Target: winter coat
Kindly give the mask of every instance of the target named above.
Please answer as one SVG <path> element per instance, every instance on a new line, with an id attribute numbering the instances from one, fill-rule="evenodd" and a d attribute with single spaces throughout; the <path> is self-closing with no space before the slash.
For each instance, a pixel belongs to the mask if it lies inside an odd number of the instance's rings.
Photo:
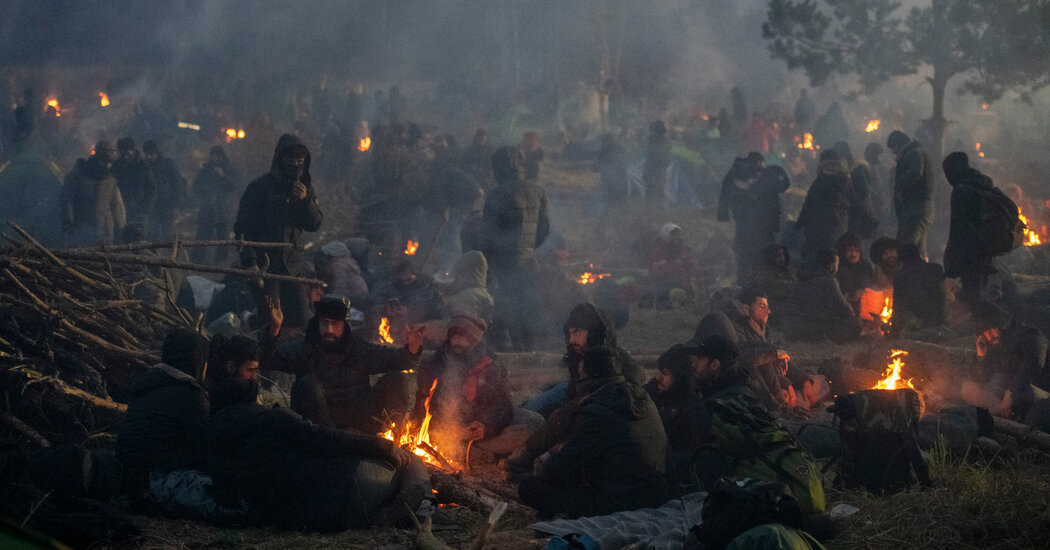
<path id="1" fill-rule="evenodd" d="M 305 335 L 299 338 L 278 343 L 271 337 L 264 337 L 260 343 L 262 348 L 261 368 L 281 371 L 299 375 L 314 374 L 328 391 L 344 392 L 348 395 L 366 392 L 371 388 L 370 375 L 391 372 L 413 370 L 418 366 L 420 355 L 409 352 L 407 348 L 394 349 L 367 342 L 351 332 L 349 324 L 345 326 L 344 338 L 338 352 L 327 352 L 322 349 L 317 317 L 308 322 Z"/>
<path id="2" fill-rule="evenodd" d="M 111 243 L 126 224 L 126 213 L 124 203 L 116 180 L 112 175 L 100 173 L 93 160 L 79 159 L 73 170 L 68 173 L 62 187 L 60 203 L 61 207 L 61 223 L 70 245 L 93 245 L 101 243 Z"/>
<path id="3" fill-rule="evenodd" d="M 1045 391 L 1050 389 L 1050 373 L 1047 369 L 1048 357 L 1047 358 L 1048 342 L 1046 335 L 1040 329 L 1027 325 L 1014 322 L 1007 327 L 1001 330 L 1001 343 L 997 346 L 993 347 L 983 361 L 986 376 L 990 379 L 999 381 L 1002 385 L 1001 390 L 1010 390 L 1012 414 L 1015 419 L 1023 419 L 1035 399 L 1033 385 Z"/>
<path id="4" fill-rule="evenodd" d="M 237 194 L 241 184 L 240 176 L 232 165 L 228 163 L 215 165 L 209 162 L 202 167 L 193 183 L 193 194 L 200 207 L 198 224 L 212 226 L 229 224 L 237 207 Z"/>
<path id="5" fill-rule="evenodd" d="M 818 174 L 807 194 L 796 223 L 796 228 L 802 231 L 809 247 L 814 250 L 832 249 L 836 240 L 849 229 L 850 213 L 854 199 L 854 192 L 851 180 L 845 164 L 837 160 L 820 162 Z"/>
<path id="6" fill-rule="evenodd" d="M 691 458 L 703 439 L 703 431 L 705 415 L 701 398 L 694 392 L 676 391 L 676 387 L 663 393 L 657 392 L 655 379 L 646 384 L 645 389 L 653 401 L 659 413 L 667 439 L 667 458 L 666 473 L 669 496 L 678 496 L 693 486 L 691 471 Z"/>
<path id="7" fill-rule="evenodd" d="M 992 256 L 984 252 L 981 242 L 980 228 L 982 215 L 982 206 L 985 200 L 982 193 L 993 188 L 993 183 L 991 179 L 977 170 L 971 169 L 952 182 L 950 223 L 948 240 L 944 254 L 944 268 L 946 277 L 955 278 L 971 274 L 983 275 L 990 272 Z"/>
<path id="8" fill-rule="evenodd" d="M 868 163 L 860 160 L 852 159 L 847 162 L 850 173 L 854 195 L 849 216 L 849 231 L 865 239 L 874 238 L 878 233 L 879 221 L 874 204 L 873 197 L 874 192 L 872 176 Z"/>
<path id="9" fill-rule="evenodd" d="M 145 488 L 150 471 L 164 472 L 180 468 L 199 468 L 205 439 L 205 425 L 209 412 L 209 399 L 204 387 L 189 375 L 169 365 L 158 364 L 141 375 L 136 379 L 117 440 L 117 456 L 124 466 L 126 474 L 134 487 Z"/>
<path id="10" fill-rule="evenodd" d="M 470 357 L 461 359 L 451 355 L 447 341 L 434 354 L 430 360 L 421 364 L 417 378 L 416 410 L 414 417 L 421 420 L 424 414 L 424 404 L 433 382 L 438 381 L 430 404 L 435 426 L 445 426 L 451 421 L 464 426 L 476 421 L 485 426 L 485 439 L 497 436 L 512 422 L 513 413 L 507 368 L 497 356 L 491 353 L 481 343 Z"/>
<path id="11" fill-rule="evenodd" d="M 839 287 L 837 280 L 827 273 L 821 273 L 798 284 L 788 300 L 788 308 L 791 313 L 791 321 L 782 326 L 788 337 L 806 339 L 820 339 L 850 333 L 855 326 L 859 331 L 859 323 L 851 307 Z"/>
<path id="12" fill-rule="evenodd" d="M 348 253 L 345 255 L 329 258 L 320 269 L 319 277 L 329 284 L 326 292 L 350 298 L 353 304 L 360 299 L 367 297 L 369 290 L 358 264 Z"/>
<path id="13" fill-rule="evenodd" d="M 115 177 L 127 210 L 129 219 L 141 221 L 150 215 L 157 197 L 157 185 L 152 171 L 148 163 L 136 152 L 131 159 L 120 158 L 112 164 L 111 173 Z"/>
<path id="14" fill-rule="evenodd" d="M 308 152 L 301 181 L 307 188 L 307 196 L 302 200 L 290 201 L 293 184 L 279 169 L 279 161 L 286 150 L 295 146 L 305 147 L 304 143 L 296 136 L 284 133 L 279 140 L 274 152 L 269 172 L 249 183 L 241 198 L 234 229 L 237 236 L 248 241 L 280 243 L 291 243 L 293 247 L 281 249 L 269 249 L 245 247 L 241 254 L 241 265 L 247 268 L 255 266 L 265 267 L 269 273 L 300 275 L 302 260 L 302 231 L 317 231 L 322 223 L 322 216 L 314 189 L 310 184 L 310 156 Z"/>
<path id="15" fill-rule="evenodd" d="M 159 157 L 150 165 L 157 188 L 156 204 L 154 210 L 158 212 L 169 212 L 182 207 L 188 192 L 186 180 L 181 175 L 177 165 L 172 159 L 165 157 Z"/>
<path id="16" fill-rule="evenodd" d="M 269 408 L 256 403 L 241 403 L 219 409 L 207 422 L 207 471 L 212 475 L 217 489 L 243 498 L 264 523 L 294 529 L 330 531 L 367 527 L 369 522 L 356 507 L 372 496 L 361 492 L 355 475 L 361 458 L 385 459 L 391 454 L 392 442 L 374 436 L 362 435 L 313 424 L 291 411 L 277 407 Z"/>
<path id="17" fill-rule="evenodd" d="M 553 451 L 539 473 L 540 479 L 554 486 L 582 485 L 598 490 L 608 513 L 660 505 L 665 499 L 664 477 L 667 446 L 667 439 L 659 413 L 645 390 L 618 377 L 613 377 L 586 396 L 559 448 Z"/>
<path id="18" fill-rule="evenodd" d="M 533 263 L 535 255 L 535 249 L 544 243 L 550 232 L 550 224 L 545 191 L 537 185 L 520 180 L 506 180 L 499 183 L 486 198 L 483 212 L 482 223 L 485 236 L 484 252 L 490 266 L 497 269 L 510 268 Z"/>
<path id="19" fill-rule="evenodd" d="M 944 271 L 940 264 L 926 262 L 921 259 L 904 266 L 894 279 L 893 288 L 893 308 L 892 327 L 899 335 L 901 330 L 916 329 L 945 325 L 947 321 L 947 302 Z"/>
<path id="20" fill-rule="evenodd" d="M 903 147 L 899 153 L 894 178 L 894 206 L 898 221 L 898 241 L 901 235 L 911 235 L 916 228 L 932 224 L 934 216 L 933 191 L 934 175 L 929 158 L 919 141 L 912 141 Z"/>
<path id="21" fill-rule="evenodd" d="M 762 169 L 750 166 L 744 159 L 738 158 L 734 165 L 724 178 L 718 202 L 718 221 L 730 221 L 730 215 L 736 223 L 736 250 L 757 249 L 758 255 L 769 244 L 775 240 L 774 235 L 779 232 L 782 212 L 779 195 L 788 189 L 790 182 L 788 175 L 782 168 L 773 166 Z M 737 182 L 747 181 L 751 179 L 755 181 L 747 188 L 740 187 Z"/>
<path id="22" fill-rule="evenodd" d="M 588 331 L 587 342 L 587 348 L 602 346 L 609 348 L 617 355 L 622 370 L 622 374 L 626 380 L 640 387 L 644 385 L 646 381 L 644 373 L 628 352 L 618 346 L 615 325 L 611 317 L 605 312 L 588 303 L 576 305 L 570 313 L 570 319 L 577 318 L 586 319 L 585 326 L 578 328 L 584 328 Z M 567 401 L 580 396 L 577 387 L 579 380 L 579 364 L 583 359 L 570 348 L 561 360 L 570 376 L 567 392 Z M 566 324 L 563 328 L 566 341 L 568 341 L 568 331 L 570 327 Z"/>
<path id="23" fill-rule="evenodd" d="M 469 313 L 491 323 L 494 313 L 494 299 L 487 289 L 487 282 L 488 264 L 483 254 L 477 251 L 468 251 L 458 258 L 452 267 L 451 273 L 454 280 L 447 290 L 444 302 L 445 316 L 451 317 L 459 313 Z"/>

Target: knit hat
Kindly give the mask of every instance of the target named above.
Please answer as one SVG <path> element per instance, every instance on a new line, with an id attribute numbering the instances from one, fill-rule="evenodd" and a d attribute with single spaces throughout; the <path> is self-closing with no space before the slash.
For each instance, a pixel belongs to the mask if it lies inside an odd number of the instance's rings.
<path id="1" fill-rule="evenodd" d="M 350 300 L 343 296 L 335 294 L 324 294 L 315 305 L 315 314 L 317 317 L 331 320 L 346 320 L 348 312 L 350 308 Z"/>
<path id="2" fill-rule="evenodd" d="M 476 343 L 481 342 L 488 327 L 486 322 L 480 318 L 468 313 L 460 313 L 453 316 L 449 321 L 447 325 L 447 334 L 449 337 L 455 332 L 460 332 Z"/>

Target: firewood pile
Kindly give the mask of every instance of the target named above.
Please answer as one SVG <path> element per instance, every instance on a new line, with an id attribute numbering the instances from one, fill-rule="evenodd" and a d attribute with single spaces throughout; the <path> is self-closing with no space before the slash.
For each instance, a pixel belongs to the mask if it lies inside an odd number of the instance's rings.
<path id="1" fill-rule="evenodd" d="M 174 327 L 199 327 L 201 320 L 175 305 L 177 272 L 196 271 L 242 274 L 260 278 L 288 278 L 262 273 L 177 262 L 178 243 L 126 245 L 106 248 L 49 250 L 15 224 L 9 224 L 17 236 L 4 235 L 4 244 L 0 251 L 0 379 L 4 389 L 0 406 L 0 434 L 12 434 L 45 447 L 51 440 L 80 442 L 103 435 L 126 408 L 127 395 L 136 376 L 158 361 L 163 337 Z M 232 243 L 227 241 L 203 242 L 207 246 Z M 167 257 L 160 257 L 155 251 L 173 252 Z"/>

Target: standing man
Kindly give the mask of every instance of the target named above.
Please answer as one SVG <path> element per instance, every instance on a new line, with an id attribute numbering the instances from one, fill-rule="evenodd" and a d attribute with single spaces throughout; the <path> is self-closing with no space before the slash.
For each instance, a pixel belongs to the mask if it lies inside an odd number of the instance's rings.
<path id="1" fill-rule="evenodd" d="M 147 220 L 152 212 L 157 193 L 156 183 L 150 166 L 137 150 L 134 140 L 128 136 L 118 140 L 117 147 L 119 151 L 119 158 L 112 164 L 112 173 L 117 182 L 126 208 L 128 225 L 137 224 L 145 236 L 147 227 Z"/>
<path id="2" fill-rule="evenodd" d="M 645 187 L 645 200 L 648 205 L 661 205 L 664 199 L 667 170 L 671 161 L 672 142 L 667 135 L 667 129 L 664 121 L 658 120 L 649 124 L 649 134 L 646 146 L 646 154 L 642 177 Z"/>
<path id="3" fill-rule="evenodd" d="M 126 211 L 117 182 L 110 171 L 117 156 L 117 150 L 108 141 L 99 141 L 95 146 L 93 155 L 85 159 L 78 159 L 74 168 L 65 177 L 60 200 L 62 233 L 65 245 L 78 246 L 112 243 L 126 223 Z"/>
<path id="4" fill-rule="evenodd" d="M 929 159 L 920 142 L 913 140 L 901 131 L 893 131 L 888 138 L 887 145 L 895 154 L 897 161 L 894 177 L 894 207 L 898 221 L 897 240 L 903 244 L 912 243 L 918 247 L 921 255 L 926 256 L 927 233 L 934 220 L 933 183 L 933 174 Z"/>
<path id="5" fill-rule="evenodd" d="M 550 228 L 545 191 L 539 186 L 524 180 L 524 156 L 520 149 L 513 147 L 501 147 L 492 156 L 492 165 L 497 186 L 488 196 L 485 202 L 482 221 L 486 242 L 483 246 L 493 276 L 498 286 L 496 298 L 495 341 L 499 346 L 508 330 L 514 351 L 532 351 L 534 343 L 534 323 L 540 316 L 535 278 L 536 266 L 535 251 L 547 238 Z"/>
<path id="6" fill-rule="evenodd" d="M 241 251 L 241 264 L 246 269 L 259 269 L 269 273 L 298 276 L 302 269 L 301 231 L 318 231 L 322 222 L 322 215 L 311 183 L 309 151 L 301 139 L 294 135 L 284 134 L 280 138 L 274 151 L 270 171 L 250 183 L 241 198 L 234 230 L 237 237 L 248 241 L 282 243 L 291 243 L 293 247 L 277 249 L 247 247 Z M 298 328 L 303 326 L 310 314 L 303 286 L 289 283 L 271 282 L 255 294 L 259 310 L 264 311 L 262 296 L 279 297 L 284 306 L 285 324 Z"/>
<path id="7" fill-rule="evenodd" d="M 176 212 L 182 205 L 187 193 L 187 183 L 180 173 L 177 164 L 171 159 L 161 155 L 157 142 L 153 140 L 147 140 L 143 146 L 143 154 L 152 172 L 157 188 L 156 202 L 154 207 L 149 234 L 152 241 L 159 242 L 169 239 L 173 236 Z"/>
<path id="8" fill-rule="evenodd" d="M 240 176 L 230 162 L 221 146 L 213 146 L 209 154 L 209 159 L 202 167 L 193 184 L 193 193 L 199 204 L 197 238 L 202 240 L 217 239 L 221 240 L 229 238 L 231 226 L 230 214 L 236 208 L 237 192 L 241 184 Z M 195 248 L 191 253 L 194 262 L 199 263 L 205 259 L 205 247 Z M 215 247 L 215 261 L 222 261 L 226 260 L 226 250 L 222 247 Z"/>

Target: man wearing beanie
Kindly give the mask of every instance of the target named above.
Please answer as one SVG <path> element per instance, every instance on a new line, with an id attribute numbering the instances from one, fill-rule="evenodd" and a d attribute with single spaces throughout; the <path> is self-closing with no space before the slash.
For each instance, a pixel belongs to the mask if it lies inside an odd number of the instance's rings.
<path id="1" fill-rule="evenodd" d="M 165 338 L 161 354 L 162 362 L 139 376 L 134 384 L 117 442 L 117 456 L 125 468 L 126 486 L 137 496 L 143 496 L 149 487 L 151 476 L 162 475 L 183 468 L 199 469 L 204 442 L 204 428 L 209 412 L 209 400 L 203 384 L 206 373 L 209 343 L 205 337 L 189 329 L 173 329 Z"/>
<path id="2" fill-rule="evenodd" d="M 287 248 L 265 248 L 245 247 L 241 252 L 241 264 L 243 268 L 264 270 L 270 273 L 297 276 L 302 273 L 302 231 L 315 232 L 322 226 L 322 213 L 319 208 L 310 173 L 311 155 L 304 142 L 293 134 L 284 134 L 278 139 L 268 172 L 249 183 L 241 198 L 234 228 L 237 237 L 248 241 L 292 244 Z M 300 329 L 309 317 L 306 289 L 299 284 L 271 282 L 264 288 L 256 288 L 256 299 L 261 312 L 265 306 L 264 297 L 279 297 L 284 307 L 287 325 Z"/>
<path id="3" fill-rule="evenodd" d="M 137 150 L 134 140 L 128 136 L 118 140 L 117 145 L 119 152 L 119 157 L 114 163 L 112 169 L 113 175 L 116 179 L 126 206 L 129 223 L 139 224 L 145 232 L 149 225 L 147 222 L 157 197 L 157 186 L 150 166 Z"/>
<path id="4" fill-rule="evenodd" d="M 406 346 L 400 350 L 373 344 L 352 333 L 348 322 L 349 300 L 343 297 L 329 294 L 322 297 L 315 305 L 315 315 L 308 323 L 304 336 L 278 343 L 276 339 L 284 320 L 279 303 L 269 303 L 269 325 L 263 329 L 261 369 L 278 370 L 298 375 L 291 391 L 291 408 L 308 420 L 322 425 L 374 434 L 386 430 L 375 418 L 382 418 L 383 411 L 408 411 L 414 388 L 408 372 L 418 367 L 425 328 L 421 326 L 406 327 Z M 384 374 L 373 387 L 370 382 L 370 375 Z"/>
<path id="5" fill-rule="evenodd" d="M 117 157 L 117 151 L 108 141 L 99 141 L 95 146 L 93 154 L 86 159 L 78 159 L 74 168 L 66 175 L 61 192 L 61 224 L 64 246 L 82 246 L 112 243 L 126 224 L 125 206 L 116 180 L 111 173 L 111 168 Z"/>
<path id="6" fill-rule="evenodd" d="M 149 234 L 152 242 L 161 242 L 171 238 L 173 234 L 176 212 L 182 205 L 188 191 L 186 179 L 180 174 L 177 164 L 170 158 L 163 156 L 156 141 L 148 140 L 143 145 L 143 156 L 150 167 L 157 187 L 157 194 Z"/>
<path id="7" fill-rule="evenodd" d="M 966 402 L 986 408 L 994 415 L 1022 422 L 1035 400 L 1047 397 L 1046 390 L 1050 390 L 1050 372 L 1046 371 L 1048 343 L 1046 335 L 1039 329 L 1019 322 L 1007 311 L 992 302 L 982 301 L 975 305 L 972 312 L 977 334 L 976 349 L 980 371 L 973 373 L 975 380 L 964 382 L 960 394 Z"/>
<path id="8" fill-rule="evenodd" d="M 487 322 L 467 312 L 452 316 L 447 325 L 447 338 L 431 359 L 421 366 L 418 376 L 414 418 L 417 425 L 423 418 L 425 402 L 433 385 L 435 391 L 429 405 L 433 418 L 431 426 L 444 439 L 459 445 L 472 440 L 472 450 L 477 450 L 499 436 L 512 423 L 513 415 L 507 369 L 500 359 L 488 350 L 484 343 Z M 514 450 L 514 445 L 498 445 L 491 454 L 508 454 Z M 517 445 L 523 445 L 525 437 L 518 437 Z"/>

